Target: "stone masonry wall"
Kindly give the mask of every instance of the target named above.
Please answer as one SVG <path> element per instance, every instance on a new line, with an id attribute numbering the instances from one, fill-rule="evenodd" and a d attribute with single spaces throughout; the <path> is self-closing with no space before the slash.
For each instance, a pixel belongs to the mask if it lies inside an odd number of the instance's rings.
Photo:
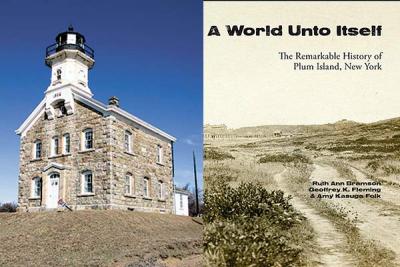
<path id="1" fill-rule="evenodd" d="M 48 175 L 53 172 L 60 172 L 60 189 L 59 198 L 63 198 L 70 206 L 83 205 L 103 205 L 109 203 L 110 181 L 110 165 L 108 159 L 108 155 L 110 148 L 107 143 L 109 132 L 107 128 L 107 120 L 99 113 L 77 102 L 76 109 L 74 114 L 57 118 L 57 117 L 52 120 L 46 120 L 44 114 L 39 119 L 21 140 L 20 151 L 20 168 L 18 202 L 20 209 L 25 209 L 31 207 L 44 206 L 46 199 L 46 187 L 48 179 Z M 86 170 L 91 170 L 93 173 L 94 196 L 81 196 L 81 173 Z M 94 149 L 89 151 L 82 151 L 81 147 L 82 131 L 88 128 L 92 128 L 94 137 Z M 35 177 L 41 177 L 43 181 L 42 192 L 42 201 L 35 199 L 31 199 L 31 180 Z M 51 139 L 55 136 L 59 137 L 59 147 L 60 155 L 50 157 L 50 149 Z M 70 133 L 71 143 L 71 153 L 67 154 L 61 154 L 63 151 L 63 140 L 62 138 L 65 133 Z M 33 159 L 33 150 L 34 142 L 39 139 L 42 143 L 42 158 L 37 160 Z M 53 167 L 45 172 L 42 170 L 51 163 L 63 164 L 67 169 L 61 170 Z"/>
<path id="2" fill-rule="evenodd" d="M 45 121 L 44 115 L 39 119 L 21 140 L 20 153 L 20 169 L 18 202 L 20 210 L 44 208 L 46 203 L 46 189 L 49 174 L 57 171 L 60 175 L 60 189 L 59 198 L 63 198 L 72 208 L 117 208 L 172 213 L 173 209 L 172 154 L 171 142 L 143 128 L 129 123 L 121 118 L 116 118 L 112 116 L 106 117 L 94 110 L 76 101 L 75 105 L 76 109 L 74 114 Z M 59 136 L 59 152 L 63 151 L 63 138 L 64 133 L 69 133 L 71 138 L 71 153 L 65 155 L 61 154 L 50 158 L 50 143 L 53 136 Z M 94 195 L 81 195 L 81 181 L 82 171 L 91 170 L 93 174 Z M 94 149 L 89 151 L 82 151 L 81 146 L 83 129 L 92 128 L 94 135 Z M 34 177 L 41 177 L 43 182 L 41 199 L 31 199 L 31 182 Z M 132 133 L 132 153 L 126 153 L 124 145 L 124 137 L 126 129 Z M 33 160 L 33 150 L 34 142 L 39 139 L 42 143 L 42 158 L 37 160 Z M 125 195 L 125 177 L 127 173 L 132 174 L 132 194 Z M 150 178 L 150 198 L 143 197 L 144 177 Z M 158 181 L 163 181 L 165 188 L 165 199 L 158 199 Z M 163 149 L 163 164 L 157 164 L 157 145 L 161 145 Z M 45 171 L 43 170 L 52 163 L 61 164 L 66 169 L 53 167 Z"/>
<path id="3" fill-rule="evenodd" d="M 173 192 L 172 169 L 172 149 L 171 144 L 168 140 L 136 126 L 130 125 L 122 120 L 112 118 L 112 151 L 113 155 L 112 166 L 113 177 L 111 203 L 116 206 L 129 207 L 138 210 L 173 213 Z M 125 177 L 128 173 L 132 175 L 132 193 L 129 195 L 125 194 Z M 127 152 L 124 146 L 125 134 L 128 130 L 132 135 L 132 139 L 131 152 Z M 146 176 L 150 181 L 150 192 L 149 197 L 143 197 L 144 185 L 144 179 Z M 163 164 L 157 163 L 157 145 L 163 146 Z M 159 199 L 159 181 L 164 182 L 165 196 L 163 199 Z"/>

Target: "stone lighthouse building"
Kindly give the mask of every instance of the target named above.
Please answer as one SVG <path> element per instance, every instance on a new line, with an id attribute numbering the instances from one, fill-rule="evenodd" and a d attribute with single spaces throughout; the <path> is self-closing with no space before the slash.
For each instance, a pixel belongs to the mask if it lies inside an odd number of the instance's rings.
<path id="1" fill-rule="evenodd" d="M 45 62 L 51 69 L 51 80 L 43 99 L 16 132 L 20 137 L 20 166 L 18 203 L 20 211 L 56 209 L 64 202 L 73 209 L 123 209 L 173 213 L 173 144 L 176 139 L 172 136 L 120 108 L 118 98 L 112 97 L 107 105 L 95 100 L 88 84 L 88 72 L 94 65 L 94 52 L 86 43 L 85 37 L 70 26 L 67 31 L 57 35 L 55 44 L 47 47 Z"/>

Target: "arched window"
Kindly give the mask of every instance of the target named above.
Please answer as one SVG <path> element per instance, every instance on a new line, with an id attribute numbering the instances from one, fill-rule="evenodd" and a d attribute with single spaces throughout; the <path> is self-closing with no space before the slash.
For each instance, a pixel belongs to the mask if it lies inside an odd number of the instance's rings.
<path id="1" fill-rule="evenodd" d="M 131 173 L 127 173 L 125 177 L 125 190 L 124 190 L 126 195 L 133 195 L 134 193 L 134 181 Z"/>
<path id="2" fill-rule="evenodd" d="M 81 182 L 82 182 L 81 186 L 81 190 L 83 194 L 90 194 L 94 193 L 93 186 L 93 175 L 91 171 L 84 171 L 82 174 Z"/>
<path id="3" fill-rule="evenodd" d="M 34 198 L 39 198 L 41 197 L 42 187 L 42 181 L 41 177 L 36 177 L 32 179 L 31 190 L 31 197 Z"/>
<path id="4" fill-rule="evenodd" d="M 60 178 L 60 174 L 55 172 L 51 174 L 50 175 L 50 179 Z"/>
<path id="5" fill-rule="evenodd" d="M 57 69 L 56 73 L 57 71 L 57 80 L 61 80 L 62 70 L 61 69 Z"/>
<path id="6" fill-rule="evenodd" d="M 143 196 L 149 198 L 150 196 L 150 179 L 148 177 L 144 177 L 143 192 Z"/>
<path id="7" fill-rule="evenodd" d="M 88 150 L 93 148 L 93 129 L 89 128 L 88 128 L 83 131 L 83 140 L 82 147 L 83 145 L 83 150 Z"/>
<path id="8" fill-rule="evenodd" d="M 42 156 L 42 144 L 41 140 L 37 140 L 34 142 L 33 157 L 35 159 L 40 159 Z"/>

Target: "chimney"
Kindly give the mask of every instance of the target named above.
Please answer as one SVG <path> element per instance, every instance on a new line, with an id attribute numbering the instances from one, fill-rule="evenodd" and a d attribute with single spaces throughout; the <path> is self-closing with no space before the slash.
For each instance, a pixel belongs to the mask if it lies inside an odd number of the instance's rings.
<path id="1" fill-rule="evenodd" d="M 119 100 L 116 96 L 112 96 L 109 100 L 109 104 L 110 106 L 114 106 L 119 107 Z"/>

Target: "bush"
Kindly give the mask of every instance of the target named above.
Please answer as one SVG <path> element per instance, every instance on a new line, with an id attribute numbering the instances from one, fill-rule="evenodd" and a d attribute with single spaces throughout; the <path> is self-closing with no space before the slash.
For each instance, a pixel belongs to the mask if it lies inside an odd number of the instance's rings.
<path id="1" fill-rule="evenodd" d="M 371 169 L 374 172 L 376 172 L 381 165 L 382 164 L 378 161 L 375 160 L 373 161 L 368 162 L 368 164 L 366 166 L 367 169 Z"/>
<path id="2" fill-rule="evenodd" d="M 205 212 L 203 219 L 206 224 L 204 232 L 204 251 L 209 264 L 215 266 L 299 266 L 301 250 L 299 243 L 300 238 L 294 233 L 294 229 L 304 220 L 303 216 L 295 211 L 289 203 L 289 198 L 284 196 L 283 191 L 268 191 L 260 183 L 242 183 L 235 189 L 224 182 L 214 184 L 211 189 L 206 190 L 205 197 Z"/>
<path id="3" fill-rule="evenodd" d="M 297 245 L 293 243 L 293 238 L 290 232 L 281 231 L 279 228 L 271 226 L 266 219 L 260 218 L 250 221 L 243 218 L 239 220 L 222 222 L 205 225 L 203 240 L 206 245 L 205 252 L 208 262 L 212 266 L 227 266 L 231 267 L 238 266 L 295 266 L 299 266 L 300 256 L 302 249 Z"/>
<path id="4" fill-rule="evenodd" d="M 298 163 L 310 163 L 310 159 L 307 157 L 303 155 L 297 153 L 291 154 L 278 153 L 276 154 L 271 154 L 265 155 L 260 158 L 258 162 L 260 163 L 277 162 L 287 163 L 291 162 Z"/>
<path id="5" fill-rule="evenodd" d="M 209 147 L 204 149 L 204 160 L 220 160 L 231 159 L 235 159 L 230 153 L 224 152 L 214 148 Z"/>
<path id="6" fill-rule="evenodd" d="M 1 204 L 0 202 L 0 212 L 16 212 L 17 206 L 18 205 L 14 202 L 7 202 L 9 203 L 5 203 Z"/>

